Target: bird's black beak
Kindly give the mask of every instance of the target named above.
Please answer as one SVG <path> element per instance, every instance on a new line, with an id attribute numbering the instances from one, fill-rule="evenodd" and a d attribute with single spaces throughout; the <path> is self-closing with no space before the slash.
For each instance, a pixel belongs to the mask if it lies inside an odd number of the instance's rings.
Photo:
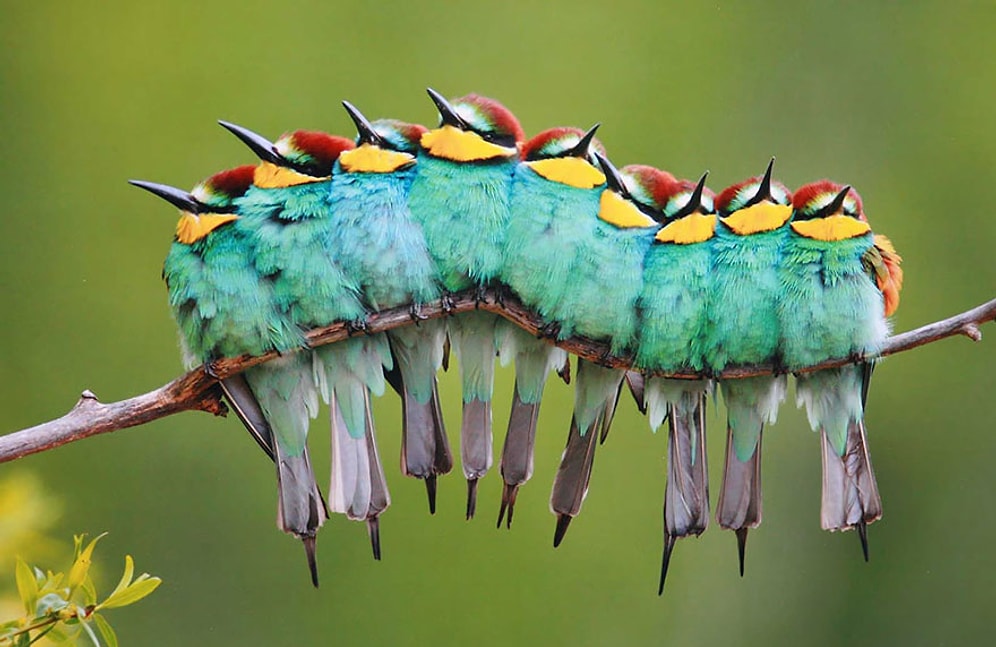
<path id="1" fill-rule="evenodd" d="M 262 136 L 248 129 L 220 119 L 218 123 L 236 136 L 245 144 L 263 161 L 286 167 L 289 163 L 277 152 L 274 144 Z"/>
<path id="2" fill-rule="evenodd" d="M 603 171 L 606 177 L 607 187 L 628 199 L 633 199 L 625 185 L 624 181 L 617 168 L 604 156 L 596 150 L 593 154 Z"/>
<path id="3" fill-rule="evenodd" d="M 671 219 L 678 219 L 689 215 L 701 208 L 702 197 L 709 171 L 706 171 L 701 177 L 696 186 L 689 200 Z"/>
<path id="4" fill-rule="evenodd" d="M 128 180 L 130 184 L 143 189 L 165 200 L 179 209 L 183 211 L 194 213 L 198 213 L 202 206 L 187 192 L 171 186 L 162 184 L 138 180 Z"/>
<path id="5" fill-rule="evenodd" d="M 387 146 L 383 138 L 374 129 L 372 125 L 367 119 L 354 105 L 347 101 L 342 101 L 343 105 L 356 127 L 358 134 L 358 145 L 368 144 L 383 148 Z"/>
<path id="6" fill-rule="evenodd" d="M 462 130 L 470 130 L 469 126 L 448 101 L 439 93 L 431 88 L 427 88 L 427 92 L 439 111 L 441 117 L 442 125 L 447 125 L 456 127 Z"/>
<path id="7" fill-rule="evenodd" d="M 773 165 L 776 157 L 772 157 L 768 165 L 756 192 L 754 196 L 744 205 L 744 208 L 754 205 L 771 198 L 771 188 Z"/>
<path id="8" fill-rule="evenodd" d="M 584 159 L 588 158 L 590 146 L 596 132 L 600 126 L 600 123 L 596 123 L 585 133 L 577 144 L 563 155 L 565 157 L 576 157 Z"/>
<path id="9" fill-rule="evenodd" d="M 825 217 L 833 215 L 840 211 L 846 198 L 852 187 L 847 185 L 835 196 L 834 200 L 823 209 L 821 211 L 821 216 Z"/>

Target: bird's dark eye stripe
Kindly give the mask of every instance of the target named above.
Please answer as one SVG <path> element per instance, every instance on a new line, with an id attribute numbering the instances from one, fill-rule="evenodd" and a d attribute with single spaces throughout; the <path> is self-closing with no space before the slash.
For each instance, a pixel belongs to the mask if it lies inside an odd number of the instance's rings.
<path id="1" fill-rule="evenodd" d="M 514 148 L 517 142 L 514 135 L 510 134 L 500 134 L 492 132 L 483 132 L 475 129 L 475 132 L 479 135 L 486 141 L 503 147 Z"/>

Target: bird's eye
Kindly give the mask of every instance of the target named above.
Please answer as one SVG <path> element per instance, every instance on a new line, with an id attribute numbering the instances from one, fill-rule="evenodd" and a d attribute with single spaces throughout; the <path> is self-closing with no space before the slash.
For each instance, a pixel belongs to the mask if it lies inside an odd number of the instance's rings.
<path id="1" fill-rule="evenodd" d="M 515 136 L 511 134 L 502 134 L 494 132 L 485 132 L 475 130 L 485 141 L 500 146 L 508 148 L 515 148 L 516 144 Z"/>

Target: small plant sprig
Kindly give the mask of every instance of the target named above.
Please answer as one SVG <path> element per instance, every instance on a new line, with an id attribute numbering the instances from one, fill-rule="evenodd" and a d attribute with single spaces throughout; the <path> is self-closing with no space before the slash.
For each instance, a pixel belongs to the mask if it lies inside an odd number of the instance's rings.
<path id="1" fill-rule="evenodd" d="M 115 589 L 100 602 L 89 571 L 96 543 L 108 533 L 102 533 L 84 546 L 85 535 L 74 535 L 74 560 L 67 574 L 46 571 L 30 566 L 19 557 L 16 563 L 16 582 L 19 595 L 24 605 L 25 616 L 0 624 L 0 647 L 28 647 L 43 637 L 54 643 L 75 644 L 85 634 L 96 647 L 100 647 L 97 631 L 109 647 L 118 647 L 116 634 L 101 612 L 135 603 L 153 592 L 161 583 L 161 579 L 144 573 L 135 578 L 133 558 L 126 554 L 124 572 Z"/>

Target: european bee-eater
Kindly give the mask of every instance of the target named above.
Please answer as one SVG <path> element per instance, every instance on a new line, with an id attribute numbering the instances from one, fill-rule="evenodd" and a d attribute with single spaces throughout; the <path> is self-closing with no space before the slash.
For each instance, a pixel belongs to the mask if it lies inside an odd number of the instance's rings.
<path id="1" fill-rule="evenodd" d="M 875 353 L 889 333 L 887 318 L 897 309 L 903 276 L 898 255 L 887 237 L 873 235 L 857 192 L 848 187 L 824 180 L 800 188 L 795 194 L 790 234 L 780 271 L 784 295 L 780 307 L 783 360 L 789 369 L 802 368 L 836 357 L 863 357 Z M 873 363 L 867 361 L 838 368 L 797 375 L 798 404 L 805 404 L 811 426 L 820 432 L 823 461 L 821 527 L 830 530 L 857 529 L 866 561 L 868 557 L 866 525 L 881 517 L 881 502 L 868 450 L 863 417 Z"/>
<path id="2" fill-rule="evenodd" d="M 482 288 L 498 277 L 502 264 L 503 241 L 509 216 L 509 195 L 523 132 L 515 116 L 497 101 L 476 95 L 469 95 L 450 102 L 430 88 L 429 94 L 441 114 L 440 126 L 422 135 L 414 179 L 409 194 L 409 204 L 413 217 L 423 227 L 430 252 L 436 264 L 444 289 L 451 292 L 474 287 Z M 449 339 L 459 360 L 463 391 L 463 417 L 461 429 L 461 454 L 463 470 L 468 483 L 466 517 L 472 518 L 476 508 L 476 487 L 493 463 L 491 401 L 497 345 L 496 330 L 499 316 L 483 312 L 468 312 L 448 321 Z"/>

